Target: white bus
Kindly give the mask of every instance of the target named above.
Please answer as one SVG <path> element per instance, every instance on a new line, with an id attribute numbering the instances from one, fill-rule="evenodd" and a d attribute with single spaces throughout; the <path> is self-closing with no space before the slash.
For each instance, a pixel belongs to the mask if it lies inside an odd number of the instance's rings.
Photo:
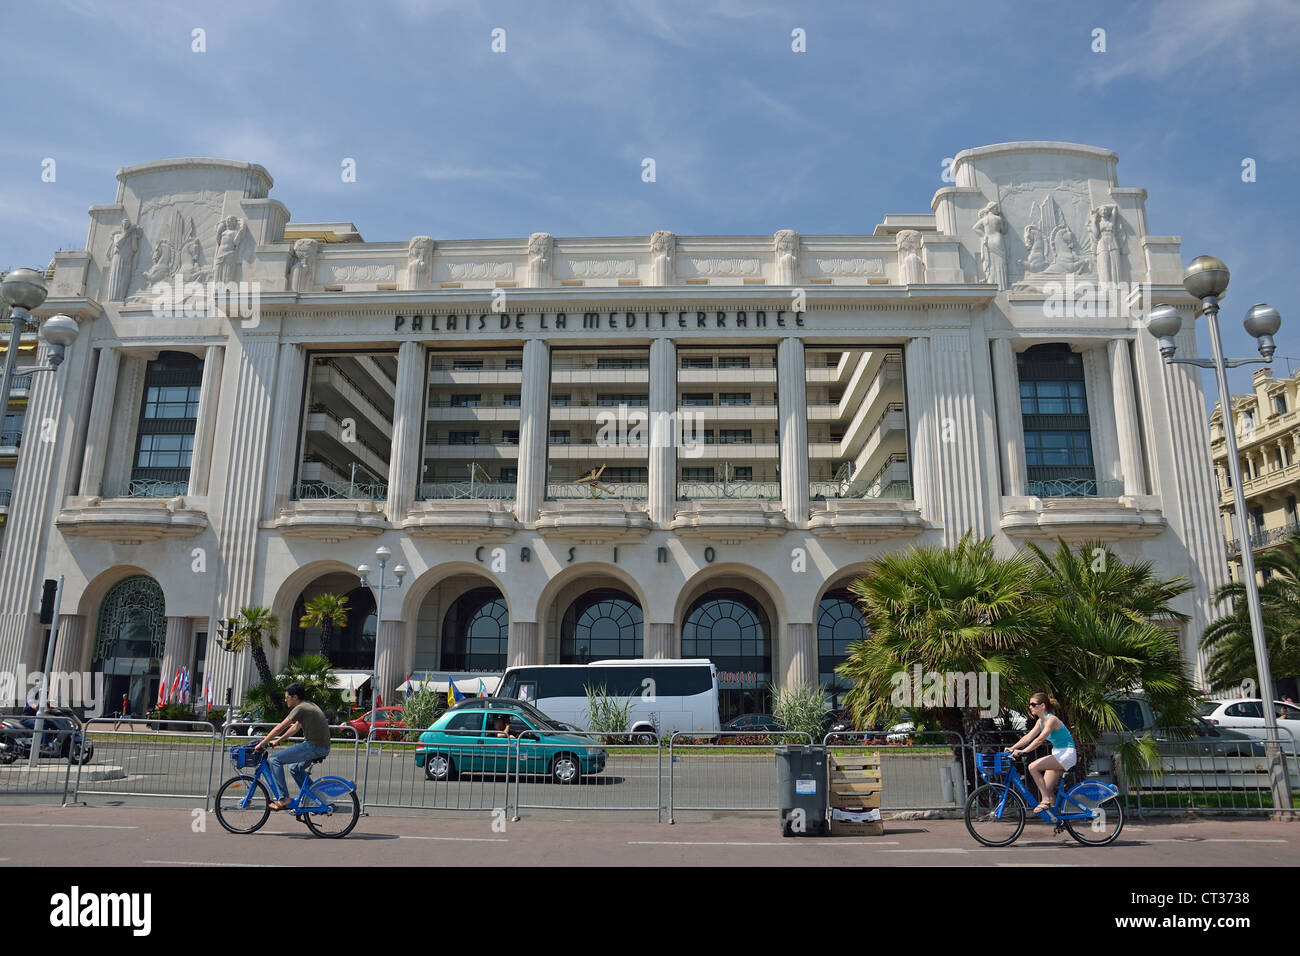
<path id="1" fill-rule="evenodd" d="M 676 731 L 710 732 L 719 730 L 719 698 L 716 666 L 708 659 L 613 659 L 581 664 L 564 664 L 511 667 L 505 672 L 497 695 L 527 701 L 551 718 L 585 730 L 588 724 L 587 688 L 604 688 L 608 696 L 630 698 L 629 730 L 648 742 L 654 732 L 666 738 Z"/>

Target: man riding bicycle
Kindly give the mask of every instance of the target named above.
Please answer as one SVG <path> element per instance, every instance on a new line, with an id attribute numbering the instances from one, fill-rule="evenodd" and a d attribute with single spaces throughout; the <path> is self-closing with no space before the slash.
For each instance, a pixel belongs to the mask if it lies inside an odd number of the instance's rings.
<path id="1" fill-rule="evenodd" d="M 268 768 L 280 792 L 286 796 L 269 804 L 270 809 L 277 811 L 287 809 L 290 803 L 284 769 L 284 764 L 292 764 L 291 770 L 300 792 L 311 761 L 328 755 L 330 748 L 330 734 L 328 721 L 321 709 L 306 699 L 306 690 L 301 682 L 293 682 L 285 690 L 285 703 L 290 709 L 289 714 L 256 745 L 255 750 L 272 747 L 279 740 L 293 736 L 301 729 L 304 741 L 268 758 Z"/>

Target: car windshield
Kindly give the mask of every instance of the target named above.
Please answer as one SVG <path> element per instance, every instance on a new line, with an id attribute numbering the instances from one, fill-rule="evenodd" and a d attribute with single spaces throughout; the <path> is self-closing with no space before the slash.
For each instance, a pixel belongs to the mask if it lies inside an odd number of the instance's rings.
<path id="1" fill-rule="evenodd" d="M 1220 705 L 1220 703 L 1216 701 L 1203 701 L 1199 706 L 1198 712 L 1201 717 L 1206 717 L 1213 713 Z"/>

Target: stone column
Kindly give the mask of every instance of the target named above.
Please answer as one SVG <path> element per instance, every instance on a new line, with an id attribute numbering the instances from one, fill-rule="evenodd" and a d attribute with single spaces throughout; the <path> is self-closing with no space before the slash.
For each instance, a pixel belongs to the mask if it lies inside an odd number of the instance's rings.
<path id="1" fill-rule="evenodd" d="M 71 673 L 88 669 L 89 664 L 85 637 L 86 617 L 82 615 L 65 615 L 61 614 L 59 618 L 59 630 L 56 636 L 52 669 L 57 672 Z"/>
<path id="2" fill-rule="evenodd" d="M 680 637 L 676 625 L 672 623 L 650 623 L 645 626 L 645 638 L 643 644 L 643 653 L 646 658 L 673 658 L 680 655 Z"/>
<path id="3" fill-rule="evenodd" d="M 676 506 L 676 445 L 679 426 L 675 413 L 677 408 L 676 344 L 670 339 L 658 338 L 652 342 L 650 352 L 649 393 L 650 422 L 649 437 L 649 512 L 651 521 L 660 526 L 668 526 L 673 518 Z"/>
<path id="4" fill-rule="evenodd" d="M 103 495 L 111 497 L 125 495 L 133 468 L 144 380 L 148 360 L 145 356 L 126 354 L 121 357 L 118 384 L 115 392 L 106 452 L 103 479 Z"/>
<path id="5" fill-rule="evenodd" d="M 989 532 L 985 504 L 984 475 L 980 451 L 979 411 L 976 407 L 972 362 L 970 332 L 963 330 L 938 334 L 932 338 L 935 418 L 940 431 L 937 463 L 945 546 L 954 546 L 968 530 L 977 538 L 984 538 Z"/>
<path id="6" fill-rule="evenodd" d="M 387 514 L 389 521 L 396 523 L 404 519 L 414 503 L 416 484 L 420 479 L 421 447 L 424 431 L 424 410 L 428 379 L 425 349 L 421 343 L 403 342 L 398 351 L 398 365 L 388 480 Z"/>
<path id="7" fill-rule="evenodd" d="M 378 693 L 382 695 L 384 707 L 392 705 L 395 697 L 394 691 L 407 675 L 399 673 L 401 660 L 401 649 L 406 625 L 404 621 L 384 620 L 379 623 L 378 673 L 379 681 Z"/>
<path id="8" fill-rule="evenodd" d="M 161 679 L 166 685 L 170 696 L 172 682 L 179 668 L 193 669 L 194 645 L 192 620 L 188 617 L 167 616 L 166 621 L 166 633 L 164 651 L 161 661 Z M 191 685 L 191 697 L 194 690 Z"/>
<path id="9" fill-rule="evenodd" d="M 541 505 L 544 500 L 547 475 L 547 448 L 549 416 L 550 355 L 546 341 L 531 338 L 524 345 L 522 366 L 521 404 L 519 457 L 517 473 L 516 514 L 518 521 L 525 524 L 536 522 Z"/>
<path id="10" fill-rule="evenodd" d="M 507 666 L 520 666 L 542 664 L 544 660 L 539 644 L 539 629 L 536 622 L 517 622 L 512 620 L 509 624 L 508 641 Z"/>
<path id="11" fill-rule="evenodd" d="M 1001 337 L 993 340 L 992 346 L 998 429 L 1004 492 L 1007 496 L 1019 497 L 1027 495 L 1027 472 L 1017 366 L 1011 340 Z"/>
<path id="12" fill-rule="evenodd" d="M 781 660 L 780 689 L 798 686 L 816 686 L 818 682 L 818 665 L 815 626 L 811 623 L 787 623 L 785 627 L 784 638 L 781 642 L 780 655 Z"/>
<path id="13" fill-rule="evenodd" d="M 923 519 L 938 524 L 942 519 L 939 507 L 939 494 L 937 484 L 937 453 L 938 429 L 936 425 L 929 338 L 917 338 L 910 341 L 905 350 L 906 405 L 911 427 L 909 450 L 910 467 L 914 499 Z"/>
<path id="14" fill-rule="evenodd" d="M 207 496 L 213 452 L 213 439 L 217 414 L 220 404 L 221 377 L 224 360 L 224 345 L 209 345 L 205 351 L 203 371 L 187 493 L 190 496 Z"/>
<path id="15" fill-rule="evenodd" d="M 792 526 L 806 524 L 809 516 L 809 478 L 807 392 L 804 346 L 801 338 L 787 337 L 778 346 L 777 365 L 780 438 L 782 506 L 787 520 Z"/>
<path id="16" fill-rule="evenodd" d="M 1122 482 L 1123 476 L 1115 424 L 1116 414 L 1114 406 L 1109 362 L 1106 353 L 1100 348 L 1088 348 L 1079 353 L 1083 370 L 1089 425 L 1090 441 L 1098 494 L 1103 497 L 1117 497 L 1117 492 L 1108 493 L 1107 489 L 1114 487 L 1108 482 Z"/>
<path id="17" fill-rule="evenodd" d="M 1145 479 L 1138 426 L 1137 411 L 1129 354 L 1129 343 L 1121 338 L 1109 342 L 1108 347 L 1113 395 L 1114 416 L 1119 446 L 1120 466 L 1124 483 L 1124 495 L 1145 495 Z"/>
<path id="18" fill-rule="evenodd" d="M 293 343 L 283 343 L 279 348 L 277 375 L 278 388 L 275 403 L 275 419 L 272 425 L 272 436 L 268 452 L 262 502 L 262 520 L 273 521 L 289 498 L 296 463 L 294 457 L 297 450 L 303 410 L 303 380 L 306 373 L 303 346 Z"/>
<path id="19" fill-rule="evenodd" d="M 86 436 L 79 490 L 79 494 L 85 496 L 100 496 L 102 491 L 105 463 L 109 448 L 110 429 L 119 370 L 120 350 L 114 347 L 104 347 L 98 350 L 98 359 L 93 396 Z"/>

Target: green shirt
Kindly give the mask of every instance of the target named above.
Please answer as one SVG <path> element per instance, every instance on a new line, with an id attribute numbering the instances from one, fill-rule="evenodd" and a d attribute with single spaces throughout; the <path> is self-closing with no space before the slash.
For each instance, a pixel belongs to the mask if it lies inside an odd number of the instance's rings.
<path id="1" fill-rule="evenodd" d="M 297 722 L 301 724 L 304 738 L 306 742 L 314 745 L 328 748 L 330 744 L 330 732 L 328 722 L 322 710 L 315 704 L 307 701 L 303 701 L 293 708 L 288 716 L 291 724 Z"/>

